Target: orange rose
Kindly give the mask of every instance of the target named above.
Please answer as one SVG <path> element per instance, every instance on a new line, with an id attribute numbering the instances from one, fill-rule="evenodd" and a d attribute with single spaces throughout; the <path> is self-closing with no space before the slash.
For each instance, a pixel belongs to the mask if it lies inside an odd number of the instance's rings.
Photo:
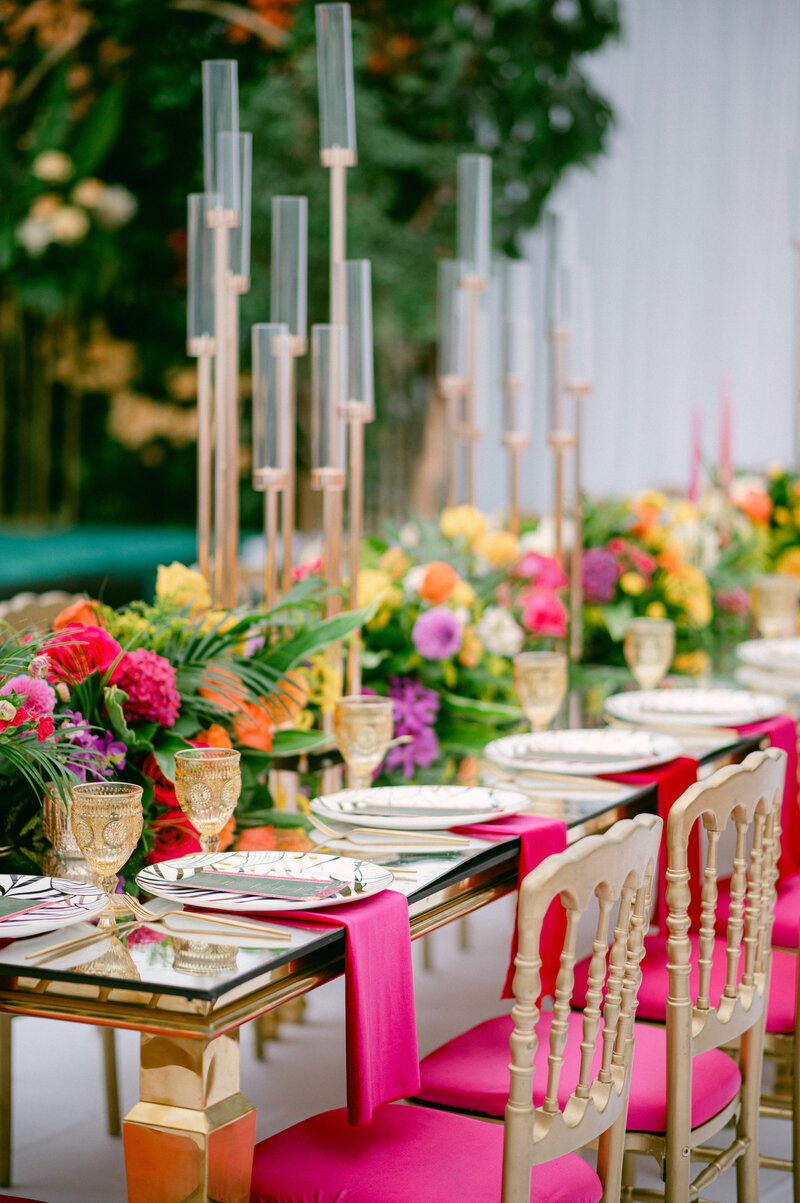
<path id="1" fill-rule="evenodd" d="M 773 508 L 771 499 L 768 494 L 758 489 L 750 488 L 738 502 L 738 506 L 750 519 L 756 525 L 766 525 L 769 521 Z"/>
<path id="2" fill-rule="evenodd" d="M 276 850 L 277 845 L 275 828 L 271 825 L 265 825 L 246 829 L 241 832 L 234 846 L 234 851 L 259 851 Z"/>
<path id="3" fill-rule="evenodd" d="M 269 752 L 272 748 L 273 722 L 264 705 L 252 702 L 246 698 L 244 688 L 238 678 L 231 672 L 216 667 L 213 682 L 200 686 L 198 692 L 205 698 L 231 713 L 233 720 L 233 731 L 238 742 L 245 746 Z"/>
<path id="4" fill-rule="evenodd" d="M 61 630 L 70 625 L 103 626 L 97 608 L 97 603 L 87 599 L 80 599 L 59 613 L 52 625 L 54 630 Z"/>
<path id="5" fill-rule="evenodd" d="M 195 744 L 209 747 L 227 749 L 232 749 L 232 742 L 226 730 L 219 724 L 213 723 L 206 730 L 198 732 L 194 739 Z"/>
<path id="6" fill-rule="evenodd" d="M 435 605 L 445 603 L 451 596 L 460 578 L 451 565 L 445 562 L 433 561 L 428 565 L 419 590 L 419 596 Z"/>
<path id="7" fill-rule="evenodd" d="M 683 566 L 683 561 L 680 552 L 673 548 L 667 548 L 656 557 L 657 563 L 669 573 L 673 574 L 679 572 Z"/>

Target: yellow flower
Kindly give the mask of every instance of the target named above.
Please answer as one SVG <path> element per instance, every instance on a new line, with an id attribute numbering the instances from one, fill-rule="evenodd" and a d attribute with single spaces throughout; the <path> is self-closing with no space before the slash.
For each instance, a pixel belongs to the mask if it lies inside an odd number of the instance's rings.
<path id="1" fill-rule="evenodd" d="M 480 661 L 483 654 L 483 644 L 473 628 L 469 627 L 465 631 L 461 650 L 458 655 L 458 660 L 464 667 L 471 668 L 475 668 Z"/>
<path id="2" fill-rule="evenodd" d="M 699 649 L 693 652 L 682 653 L 674 657 L 673 667 L 676 672 L 697 677 L 708 671 L 710 664 L 710 658 L 705 651 Z"/>
<path id="3" fill-rule="evenodd" d="M 784 474 L 784 469 L 780 461 L 770 461 L 767 465 L 766 471 L 768 476 L 774 480 Z"/>
<path id="4" fill-rule="evenodd" d="M 205 614 L 202 622 L 200 628 L 203 633 L 207 633 L 213 630 L 220 634 L 224 633 L 231 629 L 239 619 L 236 615 L 220 609 L 221 610 L 208 610 Z"/>
<path id="5" fill-rule="evenodd" d="M 384 592 L 377 612 L 367 623 L 367 628 L 374 631 L 381 630 L 389 623 L 393 611 L 399 608 L 403 603 L 403 593 L 400 587 L 393 585 Z"/>
<path id="6" fill-rule="evenodd" d="M 706 578 L 700 570 L 693 565 L 684 563 L 675 571 L 668 574 L 664 590 L 666 600 L 675 606 L 684 610 L 692 623 L 698 627 L 706 626 L 711 620 L 713 613 L 710 587 Z"/>
<path id="7" fill-rule="evenodd" d="M 792 512 L 792 518 L 795 525 L 796 526 L 800 527 L 800 506 L 796 506 Z"/>
<path id="8" fill-rule="evenodd" d="M 450 539 L 465 538 L 470 545 L 476 542 L 485 532 L 487 528 L 487 521 L 483 514 L 470 504 L 446 508 L 442 513 L 440 519 L 440 529 L 443 535 Z"/>
<path id="9" fill-rule="evenodd" d="M 784 551 L 778 559 L 775 566 L 776 572 L 796 576 L 800 582 L 800 547 L 792 547 Z"/>
<path id="10" fill-rule="evenodd" d="M 179 606 L 191 605 L 192 612 L 199 610 L 206 610 L 210 607 L 211 601 L 208 584 L 201 573 L 190 569 L 174 560 L 170 566 L 159 565 L 157 570 L 156 597 L 160 600 L 168 600 Z"/>
<path id="11" fill-rule="evenodd" d="M 471 607 L 475 600 L 475 591 L 469 583 L 463 580 L 459 580 L 455 586 L 449 600 L 458 606 L 462 606 L 467 608 Z"/>
<path id="12" fill-rule="evenodd" d="M 645 590 L 645 582 L 641 575 L 632 571 L 628 571 L 621 575 L 619 582 L 622 591 L 632 596 L 640 595 Z"/>
<path id="13" fill-rule="evenodd" d="M 681 524 L 686 522 L 690 522 L 698 518 L 698 510 L 695 504 L 687 499 L 678 499 L 673 504 L 671 508 L 671 521 L 677 524 Z"/>
<path id="14" fill-rule="evenodd" d="M 392 584 L 392 579 L 388 572 L 378 569 L 362 569 L 358 575 L 357 599 L 359 608 L 369 605 L 387 591 Z"/>
<path id="15" fill-rule="evenodd" d="M 513 563 L 519 556 L 519 546 L 518 541 L 514 535 L 506 531 L 496 531 L 484 534 L 475 542 L 474 547 L 475 552 L 484 557 L 493 567 L 502 567 Z"/>
<path id="16" fill-rule="evenodd" d="M 324 653 L 318 653 L 311 658 L 311 668 L 309 672 L 310 688 L 310 700 L 315 703 L 323 714 L 333 712 L 336 702 L 342 695 L 342 672 L 330 662 Z"/>
<path id="17" fill-rule="evenodd" d="M 412 564 L 409 558 L 401 548 L 397 547 L 392 547 L 387 550 L 380 559 L 379 566 L 381 570 L 389 574 L 393 580 L 397 580 L 403 577 Z"/>
<path id="18" fill-rule="evenodd" d="M 777 506 L 773 511 L 773 518 L 777 525 L 786 525 L 790 522 L 791 518 L 789 510 L 783 506 Z"/>
<path id="19" fill-rule="evenodd" d="M 647 606 L 646 611 L 647 616 L 655 618 L 662 618 L 666 617 L 666 609 L 662 602 L 654 601 Z"/>
<path id="20" fill-rule="evenodd" d="M 641 494 L 636 499 L 636 505 L 644 505 L 660 511 L 667 508 L 668 504 L 668 498 L 663 492 L 656 490 L 648 490 Z"/>

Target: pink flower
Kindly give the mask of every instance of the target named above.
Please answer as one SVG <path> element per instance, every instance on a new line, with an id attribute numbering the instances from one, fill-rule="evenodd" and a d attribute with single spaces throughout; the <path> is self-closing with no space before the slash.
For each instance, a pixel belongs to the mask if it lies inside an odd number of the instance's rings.
<path id="1" fill-rule="evenodd" d="M 105 673 L 123 652 L 120 644 L 105 630 L 97 626 L 71 624 L 66 626 L 53 637 L 47 648 L 51 664 L 51 677 L 77 684 L 81 683 L 94 672 Z M 119 673 L 118 663 L 110 677 L 110 681 L 117 681 Z"/>
<path id="2" fill-rule="evenodd" d="M 125 654 L 119 666 L 118 685 L 128 696 L 122 708 L 127 721 L 155 721 L 164 726 L 172 726 L 177 719 L 180 708 L 180 697 L 177 690 L 175 669 L 167 659 L 147 649 L 139 648 Z"/>
<path id="3" fill-rule="evenodd" d="M 555 590 L 565 587 L 568 583 L 567 578 L 556 559 L 552 557 L 543 556 L 535 552 L 528 552 L 517 565 L 515 574 L 529 579 L 535 585 L 548 590 Z"/>
<path id="4" fill-rule="evenodd" d="M 297 565 L 292 568 L 292 577 L 295 582 L 300 582 L 310 575 L 319 575 L 322 570 L 322 559 L 319 557 L 310 563 Z"/>
<path id="5" fill-rule="evenodd" d="M 446 659 L 453 655 L 460 649 L 463 639 L 463 626 L 455 614 L 443 604 L 421 613 L 416 620 L 411 635 L 416 651 L 424 658 L 429 660 Z"/>
<path id="6" fill-rule="evenodd" d="M 20 674 L 7 680 L 0 689 L 0 696 L 7 696 L 11 694 L 21 695 L 25 700 L 28 709 L 32 717 L 52 715 L 56 702 L 56 695 L 54 689 L 45 681 L 24 674 Z"/>
<path id="7" fill-rule="evenodd" d="M 553 591 L 539 590 L 527 596 L 522 614 L 522 625 L 530 632 L 536 635 L 562 637 L 566 634 L 568 614 L 563 604 Z"/>

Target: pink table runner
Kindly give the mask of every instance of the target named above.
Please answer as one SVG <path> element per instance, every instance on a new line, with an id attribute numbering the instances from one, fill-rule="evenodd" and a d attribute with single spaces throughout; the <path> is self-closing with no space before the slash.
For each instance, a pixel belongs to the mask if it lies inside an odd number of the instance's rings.
<path id="1" fill-rule="evenodd" d="M 781 812 L 781 849 L 778 867 L 779 881 L 800 871 L 800 816 L 798 812 L 797 751 L 797 722 L 791 715 L 783 714 L 764 721 L 737 727 L 738 734 L 747 737 L 769 736 L 771 746 L 783 749 L 787 754 L 787 768 Z"/>
<path id="2" fill-rule="evenodd" d="M 566 848 L 566 825 L 565 821 L 543 816 L 513 815 L 489 822 L 453 828 L 456 833 L 480 839 L 503 840 L 519 836 L 521 843 L 518 883 L 545 858 Z M 566 913 L 557 898 L 549 909 L 543 925 L 540 946 L 542 961 L 542 994 L 550 994 L 554 990 L 566 926 Z M 510 961 L 502 994 L 503 998 L 511 997 L 515 958 L 518 946 L 517 927 L 515 923 L 512 939 Z"/>

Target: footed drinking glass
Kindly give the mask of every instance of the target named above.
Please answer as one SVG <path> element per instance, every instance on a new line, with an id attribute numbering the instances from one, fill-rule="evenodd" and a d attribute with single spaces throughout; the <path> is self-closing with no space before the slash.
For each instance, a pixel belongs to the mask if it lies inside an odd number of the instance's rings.
<path id="1" fill-rule="evenodd" d="M 115 909 L 115 893 L 118 882 L 117 874 L 132 854 L 139 840 L 143 828 L 142 786 L 123 782 L 103 781 L 76 784 L 71 787 L 71 800 L 70 815 L 74 837 L 87 862 L 94 872 L 98 884 L 108 895 L 111 908 Z"/>
<path id="2" fill-rule="evenodd" d="M 381 764 L 392 738 L 394 728 L 393 717 L 394 708 L 392 699 L 367 695 L 343 696 L 336 704 L 334 719 L 334 731 L 340 752 L 348 767 L 348 787 L 357 789 L 370 787 L 373 772 Z"/>
<path id="3" fill-rule="evenodd" d="M 532 651 L 518 654 L 513 661 L 514 684 L 518 699 L 534 732 L 546 730 L 558 712 L 567 691 L 567 659 L 565 653 L 552 651 Z"/>
<path id="4" fill-rule="evenodd" d="M 234 812 L 241 792 L 240 754 L 238 750 L 203 747 L 182 749 L 175 753 L 175 790 L 179 805 L 199 834 L 202 852 L 217 852 L 219 845 L 219 835 Z"/>
<path id="5" fill-rule="evenodd" d="M 630 620 L 627 626 L 623 645 L 626 662 L 641 689 L 655 689 L 661 684 L 671 665 L 675 647 L 675 627 L 671 620 L 664 618 L 643 617 Z"/>

